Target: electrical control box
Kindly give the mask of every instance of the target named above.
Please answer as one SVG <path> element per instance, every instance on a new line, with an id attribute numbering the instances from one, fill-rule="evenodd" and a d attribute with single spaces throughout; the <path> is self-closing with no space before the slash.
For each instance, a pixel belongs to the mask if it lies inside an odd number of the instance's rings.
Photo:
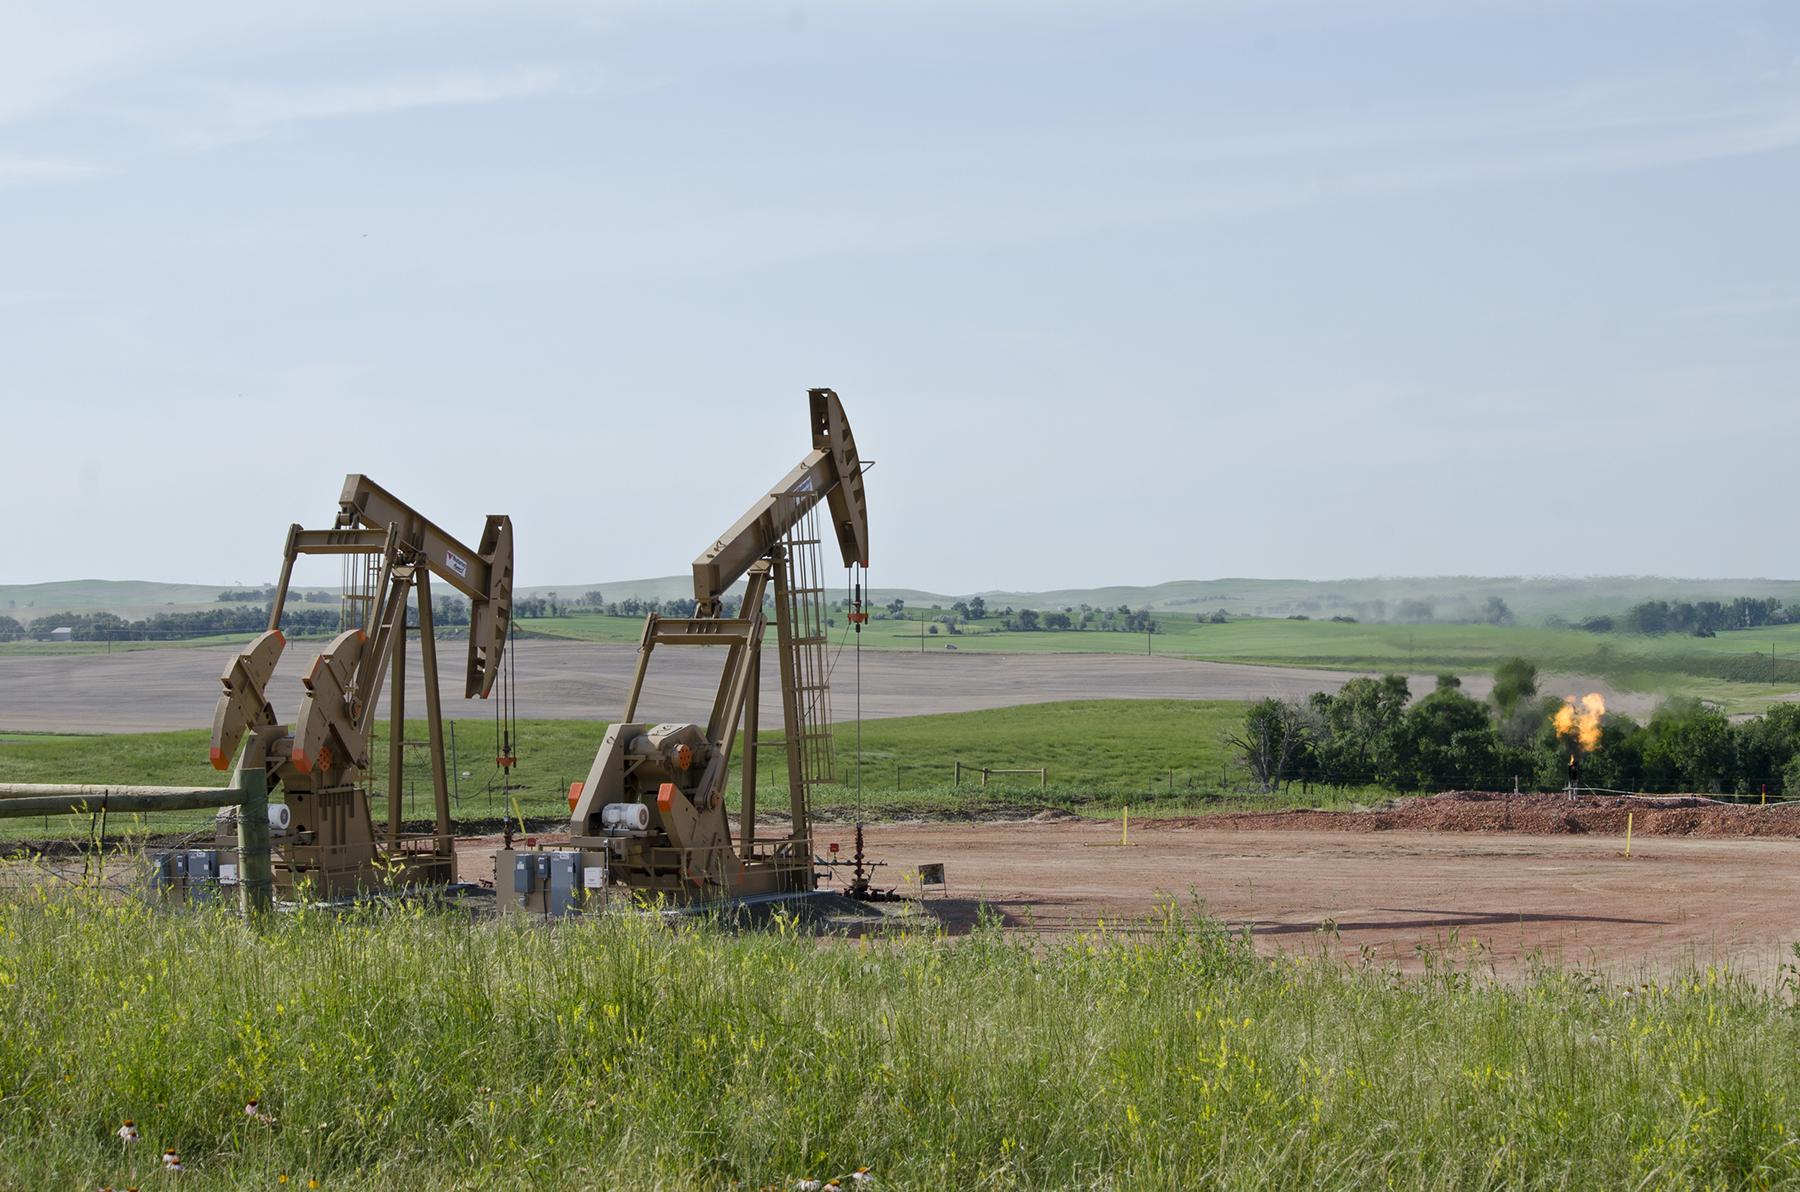
<path id="1" fill-rule="evenodd" d="M 236 864 L 222 857 L 219 849 L 178 849 L 155 854 L 151 858 L 150 881 L 152 892 L 164 900 L 200 904 L 217 900 L 222 886 L 236 885 Z"/>
<path id="2" fill-rule="evenodd" d="M 604 854 L 569 850 L 502 850 L 496 852 L 495 865 L 496 906 L 500 914 L 526 913 L 554 919 L 575 913 L 604 899 L 607 873 Z"/>

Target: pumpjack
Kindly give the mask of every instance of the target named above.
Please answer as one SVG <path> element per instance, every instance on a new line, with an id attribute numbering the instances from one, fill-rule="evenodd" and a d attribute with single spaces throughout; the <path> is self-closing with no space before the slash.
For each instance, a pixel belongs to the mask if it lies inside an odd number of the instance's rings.
<path id="1" fill-rule="evenodd" d="M 470 601 L 465 698 L 488 697 L 500 679 L 511 623 L 514 536 L 509 516 L 488 515 L 476 549 L 450 536 L 364 475 L 346 477 L 333 527 L 317 531 L 291 525 L 265 632 L 248 644 L 225 669 L 211 737 L 210 761 L 219 770 L 258 764 L 264 768 L 269 792 L 285 796 L 273 861 L 276 892 L 289 898 L 302 889 L 324 896 L 391 887 L 450 883 L 456 875 L 430 580 L 434 574 Z M 303 692 L 294 724 L 281 724 L 266 694 L 287 641 L 279 628 L 295 563 L 303 555 L 345 556 L 344 627 L 302 676 Z M 406 646 L 410 605 L 416 601 L 436 830 L 413 835 L 402 832 Z M 377 832 L 368 781 L 376 711 L 384 680 L 390 677 L 386 831 Z"/>
<path id="2" fill-rule="evenodd" d="M 647 616 L 624 716 L 607 730 L 586 779 L 572 786 L 568 852 L 551 855 L 501 853 L 495 870 L 503 910 L 516 905 L 555 914 L 571 908 L 570 887 L 620 887 L 681 902 L 707 902 L 755 895 L 811 892 L 816 885 L 808 788 L 833 779 L 818 515 L 823 506 L 845 567 L 868 567 L 868 533 L 862 464 L 838 395 L 823 387 L 809 391 L 811 451 L 693 562 L 694 616 Z M 664 647 L 713 647 L 725 650 L 722 676 L 706 723 L 640 723 L 636 712 L 655 651 Z M 786 826 L 765 831 L 758 819 L 757 787 L 762 659 L 771 604 L 775 624 L 789 812 Z M 726 789 L 740 726 L 743 734 L 736 839 L 727 812 Z M 726 596 L 741 578 L 746 584 L 735 616 L 726 616 Z"/>

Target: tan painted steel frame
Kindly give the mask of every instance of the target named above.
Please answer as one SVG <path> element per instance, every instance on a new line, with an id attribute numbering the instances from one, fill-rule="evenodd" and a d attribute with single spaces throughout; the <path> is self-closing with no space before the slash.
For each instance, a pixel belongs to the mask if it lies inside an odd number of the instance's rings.
<path id="1" fill-rule="evenodd" d="M 680 894 L 725 897 L 812 889 L 815 881 L 807 785 L 802 748 L 785 537 L 822 500 L 828 507 L 845 565 L 867 565 L 868 532 L 862 466 L 837 394 L 828 388 L 808 391 L 814 449 L 693 563 L 696 615 L 682 619 L 651 614 L 646 621 L 624 717 L 611 731 L 572 806 L 571 845 L 609 851 L 611 877 L 629 886 Z M 637 726 L 635 718 L 654 649 L 658 646 L 725 645 L 729 651 L 704 735 L 709 748 L 704 773 L 687 793 L 666 782 L 657 794 L 657 840 L 640 844 L 593 835 L 595 820 L 606 800 L 624 793 L 602 779 L 614 772 L 609 752 L 626 748 L 621 733 L 665 732 L 670 726 Z M 765 598 L 773 588 L 791 819 L 786 836 L 764 839 L 757 834 L 757 740 Z M 723 800 L 738 726 L 745 725 L 738 842 L 733 846 Z M 740 577 L 747 581 L 740 617 L 722 617 L 722 597 Z M 687 880 L 670 885 L 671 870 Z"/>
<path id="2" fill-rule="evenodd" d="M 469 549 L 363 475 L 350 475 L 343 486 L 335 526 L 318 532 L 291 525 L 266 631 L 227 667 L 213 733 L 212 762 L 225 769 L 248 732 L 278 737 L 270 751 L 270 777 L 286 790 L 311 839 L 286 843 L 278 867 L 290 879 L 301 869 L 318 875 L 327 892 L 386 884 L 390 874 L 410 883 L 454 880 L 454 857 L 431 587 L 433 573 L 471 600 L 470 639 L 464 698 L 489 695 L 498 677 L 510 626 L 513 554 L 511 521 L 505 515 L 489 515 L 479 549 Z M 292 733 L 282 729 L 264 692 L 286 640 L 279 629 L 295 562 L 301 555 L 376 555 L 381 569 L 361 626 L 342 633 L 324 650 L 304 679 L 305 691 Z M 407 609 L 416 591 L 436 829 L 429 837 L 408 837 L 402 833 Z M 357 781 L 370 764 L 369 747 L 382 683 L 390 674 L 388 810 L 385 851 L 376 842 L 366 788 Z"/>

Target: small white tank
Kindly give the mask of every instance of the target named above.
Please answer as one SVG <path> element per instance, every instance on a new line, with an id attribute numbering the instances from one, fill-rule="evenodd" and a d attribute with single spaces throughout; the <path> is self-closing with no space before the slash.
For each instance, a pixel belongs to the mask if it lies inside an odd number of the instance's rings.
<path id="1" fill-rule="evenodd" d="M 268 819 L 271 830 L 277 832 L 284 832 L 290 830 L 292 819 L 291 808 L 284 803 L 273 803 L 268 805 Z"/>
<path id="2" fill-rule="evenodd" d="M 626 831 L 643 831 L 649 827 L 649 808 L 641 803 L 629 802 L 608 804 L 603 807 L 601 815 L 601 822 L 603 830 Z"/>

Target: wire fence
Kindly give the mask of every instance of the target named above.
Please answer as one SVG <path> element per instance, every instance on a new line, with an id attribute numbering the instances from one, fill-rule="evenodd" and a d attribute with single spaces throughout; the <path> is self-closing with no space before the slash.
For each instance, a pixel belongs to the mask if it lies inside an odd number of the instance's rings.
<path id="1" fill-rule="evenodd" d="M 210 812 L 205 825 L 179 832 L 157 834 L 153 843 L 138 835 L 120 837 L 112 833 L 98 813 L 89 817 L 87 836 L 48 837 L 30 845 L 12 843 L 0 848 L 0 891 L 27 891 L 41 888 L 74 887 L 148 896 L 152 893 L 152 876 L 156 870 L 155 854 L 173 850 L 211 847 L 216 835 L 216 827 Z"/>
<path id="2" fill-rule="evenodd" d="M 1563 793 L 1570 788 L 1566 775 L 1552 779 L 1541 773 L 1521 771 L 1493 774 L 1451 773 L 1393 775 L 1377 771 L 1328 779 L 1302 774 L 1264 785 L 1239 768 L 1172 765 L 1126 777 L 1111 771 L 1082 772 L 1028 764 L 1015 760 L 981 762 L 965 760 L 914 762 L 885 758 L 863 763 L 865 778 L 873 788 L 899 794 L 911 790 L 961 789 L 972 794 L 984 789 L 1017 792 L 1035 789 L 1054 792 L 1136 793 L 1149 797 L 1318 797 L 1358 794 L 1402 796 L 1462 791 L 1525 794 Z M 1789 800 L 1781 774 L 1755 780 L 1741 780 L 1732 786 L 1670 780 L 1641 780 L 1622 784 L 1578 781 L 1574 786 L 1586 793 L 1658 795 L 1701 795 L 1727 802 L 1770 803 Z"/>

